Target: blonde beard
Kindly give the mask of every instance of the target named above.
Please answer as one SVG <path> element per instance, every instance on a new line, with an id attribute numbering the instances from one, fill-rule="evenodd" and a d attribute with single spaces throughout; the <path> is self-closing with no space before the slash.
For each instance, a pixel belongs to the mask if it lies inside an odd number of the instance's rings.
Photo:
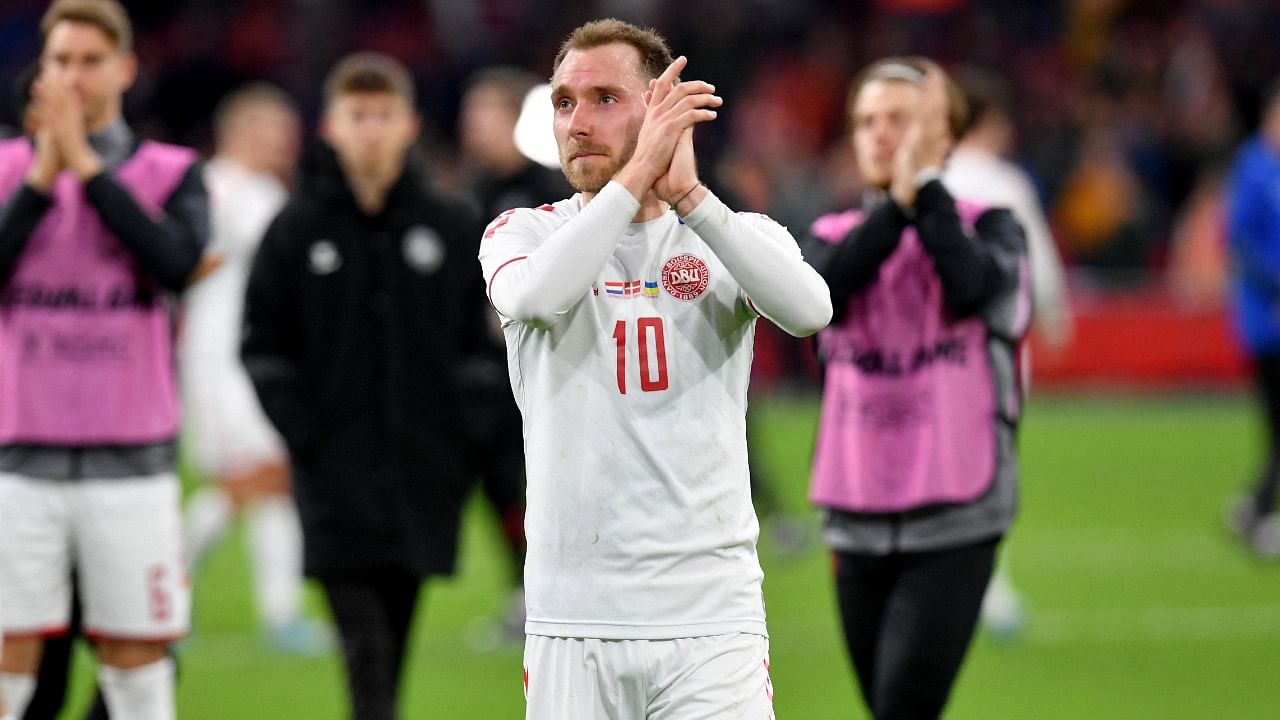
<path id="1" fill-rule="evenodd" d="M 603 168 L 599 172 L 585 173 L 571 169 L 571 162 L 561 152 L 561 163 L 562 171 L 566 179 L 574 189 L 581 193 L 592 194 L 598 193 L 626 164 L 634 154 L 638 138 L 633 138 L 625 149 L 619 160 Z"/>

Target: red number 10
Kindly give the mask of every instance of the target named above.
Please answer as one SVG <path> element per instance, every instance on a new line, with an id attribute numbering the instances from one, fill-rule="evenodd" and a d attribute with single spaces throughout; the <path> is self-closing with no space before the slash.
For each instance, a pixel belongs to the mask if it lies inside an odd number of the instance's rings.
<path id="1" fill-rule="evenodd" d="M 663 321 L 658 317 L 644 317 L 636 319 L 641 391 L 648 392 L 665 390 L 669 387 Z M 620 394 L 626 394 L 626 321 L 618 320 L 615 325 L 613 336 L 616 342 L 617 352 L 617 383 Z M 652 335 L 656 358 L 656 378 L 650 360 L 650 339 Z"/>

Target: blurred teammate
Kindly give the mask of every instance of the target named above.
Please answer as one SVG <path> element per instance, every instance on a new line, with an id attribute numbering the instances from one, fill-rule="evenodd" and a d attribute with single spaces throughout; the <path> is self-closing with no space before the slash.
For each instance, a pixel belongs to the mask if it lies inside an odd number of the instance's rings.
<path id="1" fill-rule="evenodd" d="M 755 320 L 764 315 L 795 336 L 813 334 L 829 320 L 828 292 L 785 229 L 763 216 L 732 212 L 698 180 L 692 141 L 694 124 L 714 119 L 721 101 L 707 82 L 677 82 L 686 59 L 675 59 L 656 33 L 606 19 L 580 26 L 565 40 L 552 68 L 554 127 L 565 175 L 580 194 L 553 204 L 505 212 L 491 223 L 481 244 L 480 258 L 492 303 L 503 317 L 513 390 L 523 413 L 528 477 L 525 680 L 528 718 L 773 717 L 760 567 L 755 550 L 758 528 L 749 493 L 744 414 Z"/>
<path id="2" fill-rule="evenodd" d="M 6 593 L 3 689 L 15 716 L 22 713 L 31 695 L 44 637 L 66 631 L 72 568 L 78 572 L 83 593 L 85 631 L 97 639 L 100 684 L 113 717 L 173 718 L 173 664 L 166 651 L 167 642 L 186 633 L 190 594 L 182 557 L 176 453 L 178 402 L 173 368 L 169 293 L 183 290 L 197 267 L 207 235 L 207 199 L 193 151 L 137 139 L 121 117 L 121 99 L 137 72 L 127 14 L 115 0 L 58 0 L 42 19 L 44 46 L 29 115 L 36 137 L 0 143 L 0 283 L 0 372 L 6 379 L 0 400 L 0 581 Z"/>
<path id="3" fill-rule="evenodd" d="M 256 83 L 234 92 L 221 102 L 215 115 L 216 154 L 203 171 L 210 196 L 212 238 L 207 254 L 219 263 L 186 295 L 179 347 L 187 446 L 196 467 L 211 483 L 196 490 L 188 500 L 186 544 L 189 567 L 196 568 L 207 550 L 224 535 L 235 513 L 243 512 L 246 517 L 258 616 L 273 645 L 299 653 L 320 653 L 327 648 L 322 630 L 301 616 L 302 543 L 283 444 L 263 413 L 239 359 L 243 298 L 251 261 L 265 230 L 288 198 L 285 183 L 294 169 L 299 147 L 300 124 L 291 99 L 274 86 Z"/>
<path id="4" fill-rule="evenodd" d="M 409 160 L 419 129 L 411 77 L 390 57 L 364 52 L 340 60 L 327 79 L 320 143 L 304 158 L 294 193 L 268 230 L 254 260 L 247 288 L 242 358 L 263 408 L 288 446 L 303 533 L 305 571 L 322 584 L 341 638 L 353 715 L 358 720 L 393 718 L 413 612 L 425 577 L 453 572 L 462 504 L 468 489 L 455 413 L 463 400 L 454 375 L 463 338 L 473 331 L 474 303 L 468 295 L 482 292 L 470 264 L 479 228 L 472 216 L 429 195 L 422 170 Z"/>
<path id="5" fill-rule="evenodd" d="M 479 639 L 486 645 L 522 641 L 524 629 L 523 571 L 525 550 L 524 524 L 524 450 L 520 416 L 506 373 L 506 349 L 489 302 L 480 294 L 473 299 L 491 327 L 474 352 L 463 360 L 463 380 L 468 400 L 461 410 L 467 437 L 467 461 L 471 472 L 481 478 L 484 494 L 500 523 L 509 556 L 514 590 L 499 626 Z M 515 130 L 526 94 L 538 83 L 536 76 L 517 67 L 495 67 L 478 72 L 470 81 L 462 101 L 459 124 L 464 160 L 471 171 L 472 191 L 484 217 L 491 218 L 510 208 L 534 207 L 565 196 L 569 189 L 561 175 L 528 159 L 516 146 Z"/>
<path id="6" fill-rule="evenodd" d="M 1240 334 L 1253 359 L 1258 389 L 1265 413 L 1268 445 L 1266 459 L 1250 491 L 1229 507 L 1228 526 L 1260 557 L 1271 560 L 1280 559 L 1280 517 L 1277 513 L 1277 488 L 1280 483 L 1280 191 L 1280 83 L 1275 84 L 1264 99 L 1263 112 L 1257 134 L 1243 145 L 1236 157 L 1231 171 L 1228 194 L 1229 239 L 1234 271 L 1235 316 Z"/>
<path id="7" fill-rule="evenodd" d="M 847 646 L 866 703 L 874 718 L 937 718 L 941 714 L 972 637 L 1000 541 L 1014 515 L 1017 477 L 1014 437 L 1020 402 L 1015 352 L 1030 316 L 1023 234 L 1010 212 L 955 200 L 939 180 L 948 151 L 964 123 L 964 100 L 936 64 L 920 58 L 891 58 L 874 63 L 857 77 L 848 96 L 853 140 L 860 172 L 870 189 L 862 208 L 819 218 L 805 252 L 830 286 L 836 319 L 818 340 L 825 371 L 823 405 L 815 452 L 811 498 L 825 510 L 824 537 L 835 552 L 837 597 Z"/>
<path id="8" fill-rule="evenodd" d="M 1008 208 L 1025 231 L 1029 258 L 1035 327 L 1047 347 L 1057 350 L 1065 347 L 1071 336 L 1071 317 L 1062 262 L 1034 187 L 1026 172 L 1006 158 L 1015 148 L 1016 132 L 1012 115 L 1012 102 L 1007 85 L 993 74 L 972 70 L 958 78 L 970 112 L 969 123 L 946 164 L 942 182 L 955 197 L 989 206 Z M 1001 560 L 983 600 L 982 621 L 996 634 L 1008 636 L 1019 631 L 1024 619 L 1023 603 L 1008 574 L 1006 563 Z M 1029 386 L 1031 359 L 1025 345 L 1021 359 L 1025 385 Z"/>

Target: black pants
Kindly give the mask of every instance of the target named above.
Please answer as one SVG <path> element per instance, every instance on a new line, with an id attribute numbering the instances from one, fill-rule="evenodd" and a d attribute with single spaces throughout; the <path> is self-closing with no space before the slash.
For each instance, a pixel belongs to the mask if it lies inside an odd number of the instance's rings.
<path id="1" fill-rule="evenodd" d="M 1268 446 L 1266 460 L 1254 484 L 1253 493 L 1258 514 L 1267 514 L 1275 511 L 1277 506 L 1277 489 L 1280 484 L 1280 353 L 1258 355 L 1255 359 L 1255 371 L 1259 394 L 1262 401 L 1266 423 Z"/>
<path id="2" fill-rule="evenodd" d="M 401 571 L 389 570 L 318 578 L 327 596 L 340 637 L 348 683 L 353 720 L 395 720 L 396 703 L 406 647 L 421 583 L 420 578 Z"/>
<path id="3" fill-rule="evenodd" d="M 934 719 L 940 716 L 973 635 L 986 586 L 991 578 L 999 537 L 985 542 L 940 551 L 877 556 L 836 552 L 836 591 L 846 642 L 864 698 L 875 720 Z"/>
<path id="4" fill-rule="evenodd" d="M 463 412 L 463 424 L 466 443 L 464 457 L 471 472 L 480 477 L 485 498 L 496 516 L 509 552 L 511 576 L 515 587 L 522 587 L 526 542 L 524 530 L 525 494 L 525 475 L 522 418 L 512 399 L 509 386 L 504 383 L 500 388 L 484 387 L 475 390 L 468 410 Z"/>

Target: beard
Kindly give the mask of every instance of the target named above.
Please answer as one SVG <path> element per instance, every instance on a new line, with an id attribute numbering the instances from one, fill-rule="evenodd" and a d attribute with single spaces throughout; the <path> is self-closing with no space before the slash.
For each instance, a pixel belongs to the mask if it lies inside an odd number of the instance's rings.
<path id="1" fill-rule="evenodd" d="M 579 192 L 593 194 L 598 193 L 631 158 L 636 148 L 638 137 L 632 137 L 616 159 L 608 160 L 607 148 L 599 146 L 572 142 L 562 149 L 560 155 L 562 170 L 570 185 Z M 586 167 L 581 163 L 576 163 L 569 159 L 573 154 L 584 151 L 602 154 L 604 158 L 595 159 Z"/>

